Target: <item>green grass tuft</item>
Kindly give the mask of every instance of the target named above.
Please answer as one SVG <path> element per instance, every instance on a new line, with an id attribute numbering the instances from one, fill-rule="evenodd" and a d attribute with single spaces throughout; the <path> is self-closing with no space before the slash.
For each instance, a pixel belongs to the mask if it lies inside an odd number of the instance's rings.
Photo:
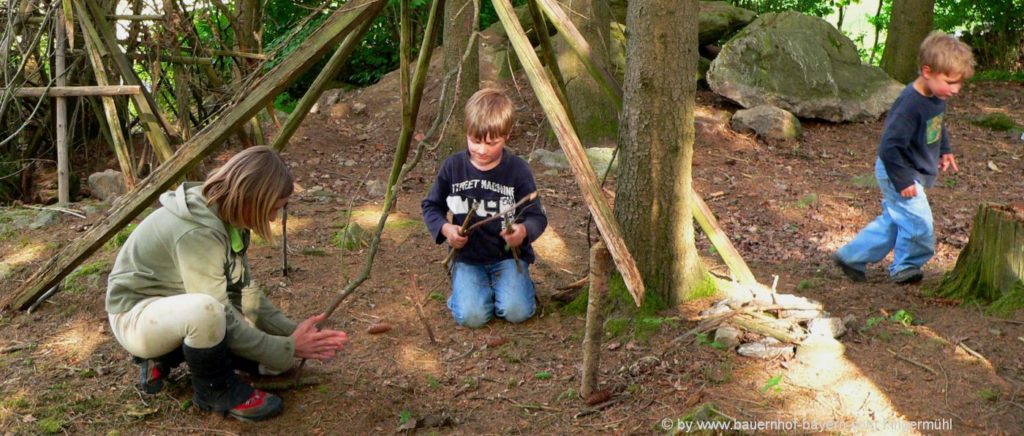
<path id="1" fill-rule="evenodd" d="M 80 293 L 86 291 L 90 288 L 99 284 L 100 275 L 104 272 L 108 271 L 110 267 L 109 261 L 101 260 L 80 266 L 67 276 L 65 278 L 63 282 L 64 291 L 68 293 Z"/>
<path id="2" fill-rule="evenodd" d="M 136 229 L 137 225 L 133 223 L 130 223 L 116 233 L 111 239 L 106 242 L 105 247 L 107 250 L 112 251 L 116 250 L 123 246 L 126 241 L 133 231 Z"/>
<path id="3" fill-rule="evenodd" d="M 1014 120 L 1004 113 L 994 112 L 973 120 L 970 122 L 975 125 L 997 131 L 1008 131 L 1021 128 Z"/>

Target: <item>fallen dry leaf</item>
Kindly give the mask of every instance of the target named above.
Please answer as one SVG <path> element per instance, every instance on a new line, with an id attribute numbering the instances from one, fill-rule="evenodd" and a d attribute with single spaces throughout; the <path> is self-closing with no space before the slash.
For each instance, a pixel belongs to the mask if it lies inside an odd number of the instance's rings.
<path id="1" fill-rule="evenodd" d="M 612 395 L 610 391 L 606 389 L 602 390 L 599 390 L 592 393 L 586 398 L 586 404 L 590 406 L 594 406 L 605 402 L 611 399 Z"/>
<path id="2" fill-rule="evenodd" d="M 391 330 L 392 326 L 387 323 L 378 323 L 370 326 L 367 330 L 367 334 L 379 334 L 387 332 Z"/>

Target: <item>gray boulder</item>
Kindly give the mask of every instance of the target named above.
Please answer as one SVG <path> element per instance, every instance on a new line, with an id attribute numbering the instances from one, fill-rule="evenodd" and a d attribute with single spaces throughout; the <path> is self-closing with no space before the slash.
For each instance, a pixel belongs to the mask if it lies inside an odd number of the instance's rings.
<path id="1" fill-rule="evenodd" d="M 853 42 L 824 20 L 795 12 L 768 13 L 760 17 L 725 44 L 709 70 L 707 80 L 713 91 L 734 101 L 747 108 L 768 104 L 784 109 L 802 118 L 816 118 L 837 122 L 864 121 L 875 120 L 887 110 L 903 88 L 901 84 L 892 79 L 879 68 L 861 63 Z"/>
<path id="2" fill-rule="evenodd" d="M 755 12 L 732 5 L 724 1 L 701 1 L 700 6 L 698 30 L 699 45 L 711 44 L 727 37 L 752 22 L 758 16 Z"/>
<path id="3" fill-rule="evenodd" d="M 611 172 L 615 172 L 618 166 L 618 157 L 614 162 L 610 161 L 614 153 L 614 148 L 608 147 L 591 147 L 584 150 L 589 162 L 598 176 L 603 176 L 610 162 L 612 166 Z M 530 156 L 530 160 L 549 168 L 566 169 L 570 168 L 569 162 L 562 150 L 551 151 L 542 149 L 535 149 Z"/>
<path id="4" fill-rule="evenodd" d="M 750 109 L 740 110 L 735 113 L 731 120 L 731 126 L 733 130 L 742 133 L 753 132 L 762 137 L 776 139 L 784 139 L 797 138 L 802 135 L 802 127 L 796 116 L 785 110 L 769 105 L 761 105 Z"/>
<path id="5" fill-rule="evenodd" d="M 127 191 L 124 179 L 121 172 L 111 169 L 104 170 L 106 171 L 91 174 L 88 178 L 88 184 L 92 197 L 96 198 L 102 201 L 110 201 L 122 195 Z"/>

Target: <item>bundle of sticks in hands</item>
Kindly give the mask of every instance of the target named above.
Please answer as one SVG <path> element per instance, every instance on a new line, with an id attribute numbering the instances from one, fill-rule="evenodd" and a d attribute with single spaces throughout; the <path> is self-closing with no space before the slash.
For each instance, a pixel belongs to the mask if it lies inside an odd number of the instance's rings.
<path id="1" fill-rule="evenodd" d="M 475 223 L 471 223 L 474 212 L 480 204 L 475 199 L 471 204 L 469 211 L 460 227 L 459 233 L 463 236 L 467 236 L 480 227 L 499 218 L 505 218 L 504 228 L 503 231 L 507 233 L 513 233 L 513 225 L 517 217 L 516 210 L 539 197 L 538 192 L 534 192 L 525 196 L 509 208 Z M 451 274 L 451 263 L 459 249 L 451 247 L 447 256 L 442 262 L 443 268 Z M 521 267 L 518 262 L 519 256 L 519 247 L 506 247 L 511 249 L 513 256 L 516 261 L 516 265 L 517 271 L 521 272 Z"/>

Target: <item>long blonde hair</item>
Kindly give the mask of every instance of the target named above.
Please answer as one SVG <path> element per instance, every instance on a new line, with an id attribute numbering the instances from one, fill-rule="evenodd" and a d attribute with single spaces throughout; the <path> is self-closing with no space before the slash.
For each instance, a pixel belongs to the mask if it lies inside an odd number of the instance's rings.
<path id="1" fill-rule="evenodd" d="M 266 241 L 273 241 L 273 236 L 270 229 L 269 216 L 278 200 L 289 197 L 293 191 L 293 178 L 285 164 L 274 150 L 265 146 L 254 146 L 239 152 L 212 173 L 203 185 L 203 194 L 207 200 L 208 205 L 215 209 L 221 219 L 234 227 L 250 229 Z"/>

